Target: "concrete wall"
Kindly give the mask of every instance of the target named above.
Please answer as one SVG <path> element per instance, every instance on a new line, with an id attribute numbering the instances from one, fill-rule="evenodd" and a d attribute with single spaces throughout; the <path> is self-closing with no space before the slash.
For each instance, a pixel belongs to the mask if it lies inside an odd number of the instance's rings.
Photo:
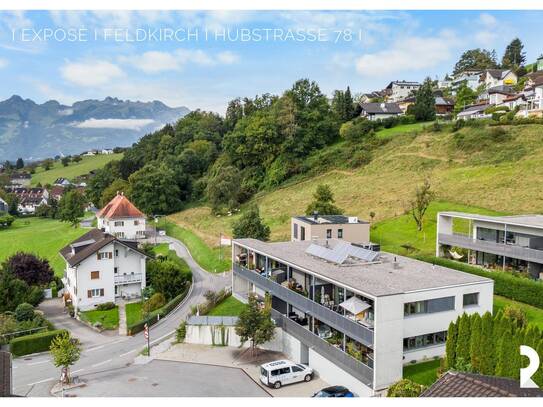
<path id="1" fill-rule="evenodd" d="M 338 239 L 338 230 L 343 229 L 343 240 L 353 243 L 367 243 L 371 240 L 369 234 L 370 227 L 369 223 L 357 223 L 335 224 L 328 224 L 324 223 L 320 224 L 311 224 L 295 218 L 291 218 L 291 240 L 296 241 L 301 241 L 301 227 L 305 227 L 305 240 L 312 240 L 313 238 L 322 239 L 327 239 L 327 230 L 331 228 L 332 234 L 332 238 Z M 298 237 L 294 239 L 294 224 L 298 225 Z"/>

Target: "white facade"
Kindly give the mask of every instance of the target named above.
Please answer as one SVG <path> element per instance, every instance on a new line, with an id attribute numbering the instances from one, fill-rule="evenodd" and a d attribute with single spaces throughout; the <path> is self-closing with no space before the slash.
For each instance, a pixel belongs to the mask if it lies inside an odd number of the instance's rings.
<path id="1" fill-rule="evenodd" d="M 487 89 L 497 86 L 504 85 L 513 85 L 517 83 L 517 75 L 513 72 L 511 70 L 507 70 L 502 72 L 500 77 L 496 78 L 486 71 L 482 75 L 482 81 Z"/>
<path id="2" fill-rule="evenodd" d="M 97 227 L 105 232 L 122 239 L 133 240 L 145 238 L 146 220 L 144 217 L 138 218 L 118 218 L 112 219 L 97 217 Z"/>
<path id="3" fill-rule="evenodd" d="M 412 93 L 418 90 L 421 86 L 421 84 L 414 82 L 408 82 L 398 81 L 396 82 L 392 82 L 387 89 L 388 94 L 387 101 L 392 102 L 396 102 L 404 99 L 412 95 Z M 384 118 L 383 116 L 379 118 Z M 390 117 L 391 115 L 386 116 Z"/>
<path id="4" fill-rule="evenodd" d="M 67 264 L 65 279 L 65 286 L 70 295 L 72 303 L 77 310 L 83 311 L 93 309 L 96 305 L 107 302 L 114 302 L 119 298 L 135 298 L 141 296 L 141 290 L 145 289 L 146 273 L 146 257 L 137 251 L 128 247 L 118 241 L 114 241 L 88 257 L 72 268 Z"/>

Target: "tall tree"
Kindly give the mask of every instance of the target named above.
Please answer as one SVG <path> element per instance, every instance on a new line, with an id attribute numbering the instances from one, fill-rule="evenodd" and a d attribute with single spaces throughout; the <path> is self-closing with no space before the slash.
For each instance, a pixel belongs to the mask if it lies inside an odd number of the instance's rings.
<path id="1" fill-rule="evenodd" d="M 435 97 L 433 91 L 432 80 L 428 76 L 425 80 L 420 88 L 416 91 L 415 96 L 415 102 L 411 107 L 410 111 L 415 117 L 416 121 L 431 121 L 435 120 L 436 115 L 435 106 Z"/>
<path id="2" fill-rule="evenodd" d="M 22 158 L 18 158 L 16 162 L 16 166 L 15 164 L 16 169 L 20 169 L 24 168 L 24 162 Z"/>
<path id="3" fill-rule="evenodd" d="M 262 309 L 254 294 L 250 294 L 248 300 L 248 306 L 243 309 L 238 318 L 235 330 L 236 333 L 240 338 L 242 344 L 250 340 L 253 351 L 260 345 L 273 339 L 275 335 L 275 325 L 271 318 L 271 311 L 267 308 Z"/>
<path id="4" fill-rule="evenodd" d="M 502 60 L 502 67 L 512 69 L 516 69 L 523 66 L 526 60 L 526 55 L 523 50 L 524 46 L 521 40 L 517 37 L 510 42 L 507 46 L 504 53 Z"/>
<path id="5" fill-rule="evenodd" d="M 459 88 L 457 92 L 455 104 L 454 109 L 454 113 L 457 114 L 476 101 L 477 97 L 476 92 L 471 89 L 466 83 L 462 83 Z"/>
<path id="6" fill-rule="evenodd" d="M 461 56 L 459 60 L 455 65 L 453 73 L 457 74 L 463 71 L 471 69 L 488 69 L 497 68 L 498 64 L 496 58 L 495 52 L 489 51 L 484 49 L 476 48 L 477 49 L 466 50 Z"/>
<path id="7" fill-rule="evenodd" d="M 269 239 L 270 233 L 270 227 L 264 224 L 260 215 L 258 206 L 253 205 L 246 211 L 245 211 L 239 219 L 233 223 L 232 229 L 233 237 L 236 238 L 252 238 L 266 241 Z"/>
<path id="8" fill-rule="evenodd" d="M 449 325 L 447 334 L 446 349 L 446 354 L 445 363 L 447 370 L 454 369 L 456 362 L 456 350 L 458 335 L 458 323 L 459 319 L 457 319 L 456 323 L 452 321 Z"/>
<path id="9" fill-rule="evenodd" d="M 103 207 L 115 197 L 119 193 L 123 193 L 129 200 L 131 195 L 131 185 L 126 181 L 122 179 L 117 179 L 111 183 L 103 192 L 99 203 L 100 207 Z"/>
<path id="10" fill-rule="evenodd" d="M 80 342 L 76 338 L 72 338 L 68 332 L 64 332 L 55 337 L 52 341 L 50 347 L 50 352 L 52 356 L 54 365 L 57 367 L 62 367 L 63 371 L 61 375 L 63 385 L 64 384 L 71 384 L 70 366 L 74 365 L 80 358 L 81 348 Z"/>
<path id="11" fill-rule="evenodd" d="M 479 368 L 480 373 L 487 375 L 493 375 L 495 370 L 495 361 L 494 352 L 495 346 L 493 336 L 493 325 L 494 323 L 493 318 L 489 311 L 482 316 L 480 347 L 481 351 L 480 355 Z"/>
<path id="12" fill-rule="evenodd" d="M 34 285 L 38 285 L 40 286 L 49 284 L 53 280 L 54 273 L 49 264 L 48 260 L 40 258 L 30 253 L 18 252 L 7 259 L 2 266 L 4 270 L 10 273 L 15 277 L 26 282 L 29 286 Z"/>
<path id="13" fill-rule="evenodd" d="M 501 331 L 504 333 L 497 339 L 496 358 L 496 364 L 495 375 L 503 377 L 514 377 L 516 373 L 513 370 L 514 360 L 515 358 L 514 353 L 518 351 L 513 343 L 513 338 L 510 321 L 505 318 L 501 318 L 498 323 L 502 325 Z"/>
<path id="14" fill-rule="evenodd" d="M 476 372 L 480 372 L 481 368 L 481 355 L 487 350 L 481 347 L 482 333 L 482 319 L 477 312 L 470 317 L 471 321 L 470 350 L 470 362 L 472 367 Z"/>
<path id="15" fill-rule="evenodd" d="M 73 189 L 68 191 L 63 194 L 60 200 L 58 210 L 58 216 L 61 221 L 68 222 L 72 224 L 72 226 L 76 227 L 81 219 L 84 215 L 84 207 L 86 203 L 85 197 L 77 190 Z"/>
<path id="16" fill-rule="evenodd" d="M 458 335 L 456 347 L 456 367 L 470 363 L 471 358 L 470 357 L 470 319 L 468 315 L 464 313 L 460 318 L 458 326 Z"/>
<path id="17" fill-rule="evenodd" d="M 350 89 L 351 88 L 347 87 L 346 91 L 336 90 L 334 93 L 331 104 L 333 110 L 336 115 L 342 123 L 346 122 L 354 118 L 354 111 L 355 113 L 354 102 L 351 93 Z"/>
<path id="18" fill-rule="evenodd" d="M 344 211 L 338 207 L 334 204 L 335 200 L 331 189 L 329 185 L 325 184 L 319 184 L 313 196 L 313 200 L 306 209 L 306 214 L 311 215 L 316 212 L 322 215 L 341 215 Z"/>
<path id="19" fill-rule="evenodd" d="M 426 179 L 423 184 L 417 187 L 415 191 L 414 198 L 410 203 L 409 210 L 412 216 L 416 223 L 418 232 L 423 230 L 423 224 L 425 215 L 430 204 L 435 198 L 435 193 L 431 189 L 430 181 Z"/>

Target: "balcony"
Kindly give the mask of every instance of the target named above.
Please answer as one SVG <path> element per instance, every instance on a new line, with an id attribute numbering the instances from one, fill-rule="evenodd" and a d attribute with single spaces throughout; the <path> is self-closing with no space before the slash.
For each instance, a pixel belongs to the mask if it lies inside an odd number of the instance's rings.
<path id="1" fill-rule="evenodd" d="M 373 378 L 373 369 L 317 336 L 307 329 L 283 315 L 272 308 L 272 318 L 275 320 L 276 326 L 281 328 L 327 359 L 331 361 L 350 374 L 368 386 L 372 388 Z"/>
<path id="2" fill-rule="evenodd" d="M 452 246 L 456 246 L 472 250 L 523 260 L 538 263 L 543 263 L 543 250 L 532 249 L 514 245 L 499 243 L 477 239 L 475 239 L 466 235 L 456 234 L 438 234 L 438 240 L 439 244 L 444 244 Z"/>
<path id="3" fill-rule="evenodd" d="M 141 273 L 137 273 L 135 274 L 118 274 L 114 276 L 115 285 L 116 284 L 124 284 L 137 283 L 141 283 L 142 279 L 142 275 Z"/>
<path id="4" fill-rule="evenodd" d="M 339 331 L 344 333 L 353 339 L 368 347 L 373 347 L 373 331 L 369 328 L 332 310 L 317 303 L 308 298 L 265 277 L 244 267 L 234 263 L 233 266 L 233 272 L 273 295 L 307 314 L 313 316 L 322 322 Z"/>

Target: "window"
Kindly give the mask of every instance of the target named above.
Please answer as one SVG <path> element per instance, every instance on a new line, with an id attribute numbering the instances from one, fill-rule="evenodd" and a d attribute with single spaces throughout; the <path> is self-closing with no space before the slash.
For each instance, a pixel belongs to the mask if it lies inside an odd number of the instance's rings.
<path id="1" fill-rule="evenodd" d="M 337 237 L 340 239 L 344 238 L 343 237 L 343 229 L 338 229 L 337 233 Z"/>
<path id="2" fill-rule="evenodd" d="M 403 343 L 404 351 L 439 345 L 445 344 L 447 335 L 447 331 L 442 331 L 433 333 L 406 338 L 404 338 Z"/>
<path id="3" fill-rule="evenodd" d="M 332 229 L 327 229 L 326 231 L 326 235 L 327 239 L 331 239 L 332 237 Z"/>
<path id="4" fill-rule="evenodd" d="M 120 227 L 124 226 L 124 221 L 115 221 L 114 224 L 115 227 Z"/>
<path id="5" fill-rule="evenodd" d="M 464 294 L 463 297 L 463 306 L 465 307 L 467 306 L 478 305 L 478 303 L 479 293 L 470 293 L 468 294 Z"/>
<path id="6" fill-rule="evenodd" d="M 100 260 L 108 259 L 112 259 L 112 252 L 98 252 L 97 255 L 97 259 Z"/>
<path id="7" fill-rule="evenodd" d="M 116 232 L 115 235 L 116 237 L 120 238 L 124 238 L 124 232 Z"/>
<path id="8" fill-rule="evenodd" d="M 294 239 L 298 239 L 298 226 L 297 224 L 293 224 L 293 237 Z"/>
<path id="9" fill-rule="evenodd" d="M 302 226 L 300 229 L 301 235 L 300 240 L 304 241 L 305 239 L 305 227 Z"/>
<path id="10" fill-rule="evenodd" d="M 115 249 L 115 257 L 118 257 L 119 255 L 119 250 L 117 249 Z"/>
<path id="11" fill-rule="evenodd" d="M 114 267 L 114 274 L 117 274 L 118 272 L 118 267 Z"/>
<path id="12" fill-rule="evenodd" d="M 404 304 L 404 315 L 407 316 L 417 314 L 432 313 L 453 310 L 455 309 L 455 296 L 445 297 L 427 300 L 412 302 Z"/>
<path id="13" fill-rule="evenodd" d="M 90 289 L 92 290 L 88 290 L 88 298 L 104 297 L 104 289 Z"/>
<path id="14" fill-rule="evenodd" d="M 136 235 L 143 236 L 145 236 L 145 231 L 139 230 L 137 232 L 136 230 Z"/>
<path id="15" fill-rule="evenodd" d="M 297 366 L 292 366 L 292 371 L 295 372 L 301 372 L 305 369 L 303 369 Z"/>
<path id="16" fill-rule="evenodd" d="M 97 279 L 101 278 L 100 277 L 100 272 L 98 271 L 91 271 L 91 278 L 92 280 Z"/>
<path id="17" fill-rule="evenodd" d="M 135 226 L 138 226 L 139 224 L 139 220 L 134 220 L 134 222 L 133 222 Z"/>

